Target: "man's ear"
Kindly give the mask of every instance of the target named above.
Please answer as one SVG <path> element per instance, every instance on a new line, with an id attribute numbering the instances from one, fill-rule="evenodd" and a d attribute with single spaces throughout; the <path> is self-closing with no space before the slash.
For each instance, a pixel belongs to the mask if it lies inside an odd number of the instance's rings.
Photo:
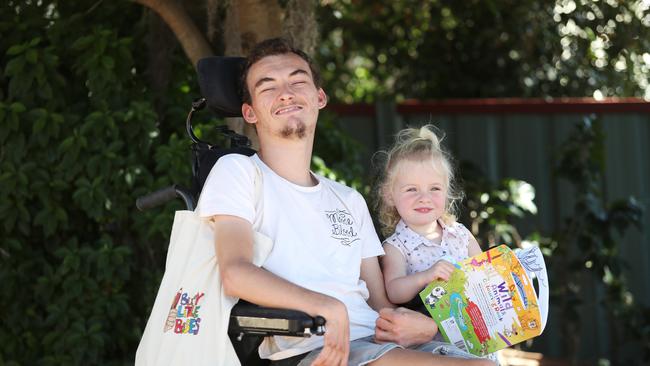
<path id="1" fill-rule="evenodd" d="M 253 109 L 252 106 L 246 103 L 242 103 L 242 115 L 244 119 L 247 123 L 249 123 L 253 124 L 257 122 L 257 118 Z"/>
<path id="2" fill-rule="evenodd" d="M 318 91 L 318 108 L 320 109 L 324 108 L 327 104 L 328 100 L 328 98 L 326 94 L 322 88 L 319 88 Z"/>

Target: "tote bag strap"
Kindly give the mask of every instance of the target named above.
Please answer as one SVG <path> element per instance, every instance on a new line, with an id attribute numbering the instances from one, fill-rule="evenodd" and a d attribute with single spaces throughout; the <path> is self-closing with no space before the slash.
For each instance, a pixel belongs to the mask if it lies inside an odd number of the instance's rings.
<path id="1" fill-rule="evenodd" d="M 253 225 L 253 234 L 254 238 L 253 249 L 253 263 L 257 266 L 261 267 L 270 253 L 273 247 L 273 240 L 267 236 L 259 232 L 261 225 L 264 212 L 263 209 L 263 177 L 261 169 L 255 162 L 251 160 L 255 168 L 256 172 L 254 182 L 254 196 L 256 213 Z"/>
<path id="2" fill-rule="evenodd" d="M 254 205 L 256 214 L 254 219 L 253 228 L 254 231 L 258 231 L 261 227 L 263 211 L 263 177 L 261 169 L 255 161 L 251 158 L 251 162 L 255 168 L 254 187 Z"/>
<path id="3" fill-rule="evenodd" d="M 346 202 L 333 187 L 332 188 L 330 184 L 325 184 L 329 190 L 329 191 L 333 193 L 333 194 L 345 209 L 345 210 L 351 214 L 352 214 L 352 212 L 346 203 Z"/>

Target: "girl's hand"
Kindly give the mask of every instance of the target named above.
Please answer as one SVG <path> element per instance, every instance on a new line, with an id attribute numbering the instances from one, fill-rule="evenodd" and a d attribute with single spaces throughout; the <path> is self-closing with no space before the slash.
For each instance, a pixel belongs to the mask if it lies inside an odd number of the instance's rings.
<path id="1" fill-rule="evenodd" d="M 453 264 L 443 259 L 437 261 L 434 265 L 427 270 L 427 273 L 430 280 L 429 281 L 437 280 L 439 279 L 444 281 L 448 281 L 451 275 L 455 268 Z"/>

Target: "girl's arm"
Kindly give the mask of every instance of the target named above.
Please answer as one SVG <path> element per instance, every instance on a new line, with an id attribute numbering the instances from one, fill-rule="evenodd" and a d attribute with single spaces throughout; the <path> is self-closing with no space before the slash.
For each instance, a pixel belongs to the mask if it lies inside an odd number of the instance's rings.
<path id="1" fill-rule="evenodd" d="M 390 244 L 385 244 L 384 249 L 386 254 L 382 258 L 382 268 L 387 295 L 389 300 L 395 304 L 400 304 L 408 302 L 426 286 L 432 281 L 431 274 L 427 271 L 412 274 L 407 276 L 407 265 L 406 260 L 400 251 Z"/>
<path id="2" fill-rule="evenodd" d="M 400 308 L 394 309 L 395 305 L 391 304 L 386 297 L 385 287 L 377 257 L 370 257 L 362 260 L 361 269 L 361 279 L 365 281 L 369 292 L 368 304 L 379 313 L 379 317 L 376 322 L 375 333 L 375 340 L 379 342 L 392 342 L 397 343 L 405 347 L 421 344 L 431 341 L 438 331 L 437 325 L 431 317 L 422 314 L 405 308 Z"/>

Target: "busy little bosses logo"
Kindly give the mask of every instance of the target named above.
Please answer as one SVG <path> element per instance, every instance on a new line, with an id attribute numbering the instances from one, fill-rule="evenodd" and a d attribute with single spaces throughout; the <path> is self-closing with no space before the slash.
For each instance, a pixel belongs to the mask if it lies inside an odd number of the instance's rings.
<path id="1" fill-rule="evenodd" d="M 342 245 L 349 246 L 354 242 L 360 240 L 357 233 L 354 228 L 354 219 L 351 214 L 344 210 L 337 209 L 333 211 L 325 211 L 327 219 L 331 225 L 331 237 L 339 241 Z"/>
<path id="2" fill-rule="evenodd" d="M 201 319 L 199 314 L 200 306 L 200 300 L 204 297 L 204 292 L 198 292 L 193 296 L 186 292 L 182 292 L 182 287 L 176 294 L 172 302 L 167 319 L 165 323 L 164 332 L 166 332 L 173 329 L 174 333 L 179 334 L 188 334 L 197 335 L 199 331 Z"/>

